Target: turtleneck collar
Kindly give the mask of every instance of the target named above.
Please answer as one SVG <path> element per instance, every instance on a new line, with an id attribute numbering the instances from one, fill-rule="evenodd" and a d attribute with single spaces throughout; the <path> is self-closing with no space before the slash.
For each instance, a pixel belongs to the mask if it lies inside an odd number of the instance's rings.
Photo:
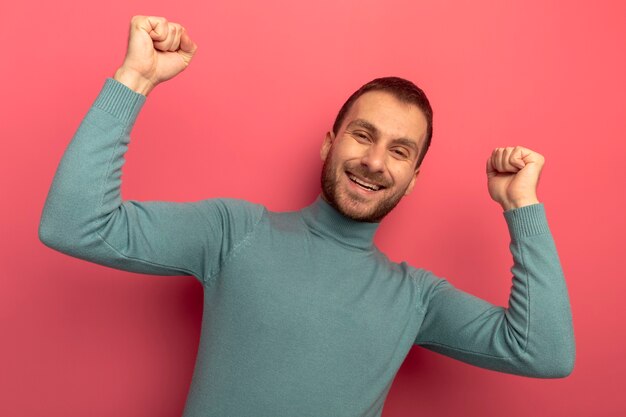
<path id="1" fill-rule="evenodd" d="M 351 219 L 343 215 L 330 205 L 319 195 L 315 201 L 310 205 L 301 210 L 302 217 L 307 226 L 315 233 L 324 237 L 330 238 L 346 245 L 361 249 L 371 249 L 373 246 L 373 237 L 380 223 L 376 223 L 362 222 Z"/>

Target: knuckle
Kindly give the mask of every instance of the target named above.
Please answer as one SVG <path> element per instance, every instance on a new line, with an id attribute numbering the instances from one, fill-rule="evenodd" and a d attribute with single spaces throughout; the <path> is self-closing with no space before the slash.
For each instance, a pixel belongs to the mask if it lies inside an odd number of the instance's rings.
<path id="1" fill-rule="evenodd" d="M 130 22 L 131 26 L 135 27 L 139 27 L 140 26 L 142 21 L 146 18 L 144 17 L 146 16 L 136 15 L 132 17 Z"/>
<path id="2" fill-rule="evenodd" d="M 160 25 L 167 27 L 168 23 L 167 19 L 165 17 L 157 16 L 150 16 L 146 18 L 151 21 L 153 24 Z"/>

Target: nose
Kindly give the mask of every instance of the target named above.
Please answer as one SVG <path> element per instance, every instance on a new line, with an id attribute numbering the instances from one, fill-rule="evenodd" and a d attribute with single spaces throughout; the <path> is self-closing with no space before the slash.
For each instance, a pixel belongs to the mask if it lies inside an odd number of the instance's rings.
<path id="1" fill-rule="evenodd" d="M 368 147 L 366 151 L 361 160 L 361 164 L 365 166 L 372 172 L 384 172 L 385 161 L 385 157 L 386 153 L 384 147 L 377 144 Z"/>

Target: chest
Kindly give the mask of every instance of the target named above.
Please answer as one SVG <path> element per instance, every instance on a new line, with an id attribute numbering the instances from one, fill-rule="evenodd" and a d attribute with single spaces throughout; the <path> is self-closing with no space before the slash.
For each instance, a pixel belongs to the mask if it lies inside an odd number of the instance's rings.
<path id="1" fill-rule="evenodd" d="M 272 233 L 258 233 L 235 251 L 223 268 L 209 295 L 214 306 L 223 310 L 220 314 L 227 314 L 230 320 L 252 330 L 257 336 L 285 340 L 298 340 L 306 345 L 312 343 L 328 346 L 335 344 L 338 338 L 347 343 L 363 343 L 396 349 L 399 340 L 410 340 L 412 332 L 416 332 L 422 314 L 416 305 L 418 287 L 408 272 L 397 265 L 387 261 L 375 252 L 359 251 L 326 241 L 316 236 L 299 233 Z"/>

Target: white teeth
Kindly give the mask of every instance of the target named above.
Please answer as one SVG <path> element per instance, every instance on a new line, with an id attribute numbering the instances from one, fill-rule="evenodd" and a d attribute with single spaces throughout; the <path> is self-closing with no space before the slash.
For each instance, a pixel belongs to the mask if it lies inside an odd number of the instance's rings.
<path id="1" fill-rule="evenodd" d="M 365 182 L 352 175 L 349 175 L 349 178 L 354 182 L 361 186 L 374 191 L 378 191 L 381 187 L 376 185 Z"/>

